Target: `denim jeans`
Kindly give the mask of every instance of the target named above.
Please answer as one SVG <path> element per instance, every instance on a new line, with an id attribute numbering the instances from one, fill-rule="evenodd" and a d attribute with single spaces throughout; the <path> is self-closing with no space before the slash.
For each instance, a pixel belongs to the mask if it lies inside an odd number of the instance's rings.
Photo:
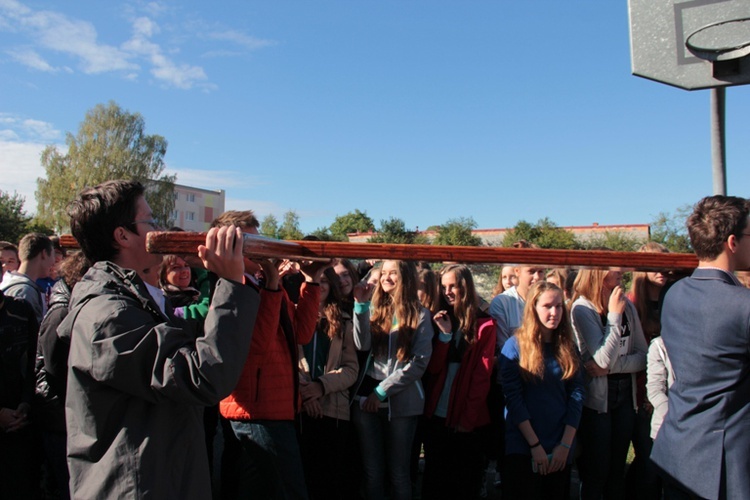
<path id="1" fill-rule="evenodd" d="M 389 410 L 383 407 L 377 413 L 363 412 L 355 402 L 352 411 L 353 423 L 358 435 L 363 461 L 365 491 L 367 500 L 380 500 L 385 498 L 385 475 L 387 471 L 391 487 L 390 500 L 407 500 L 412 498 L 410 471 L 410 455 L 418 418 L 417 416 L 389 418 Z"/>
<path id="2" fill-rule="evenodd" d="M 284 421 L 257 420 L 259 421 L 231 421 L 232 428 L 242 445 L 244 453 L 239 489 L 239 498 L 290 499 L 308 499 L 299 447 L 294 421 Z"/>

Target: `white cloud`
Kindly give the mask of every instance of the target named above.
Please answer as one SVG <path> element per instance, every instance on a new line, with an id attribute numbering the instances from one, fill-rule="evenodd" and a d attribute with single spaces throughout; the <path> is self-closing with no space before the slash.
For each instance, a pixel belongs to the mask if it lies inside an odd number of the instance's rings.
<path id="1" fill-rule="evenodd" d="M 227 41 L 232 42 L 249 50 L 255 50 L 266 47 L 276 45 L 276 42 L 272 40 L 262 39 L 234 30 L 225 30 L 223 31 L 215 31 L 208 34 L 207 37 L 214 40 Z"/>
<path id="2" fill-rule="evenodd" d="M 6 0 L 0 6 L 3 12 L 39 47 L 54 52 L 58 52 L 78 59 L 83 73 L 94 74 L 112 71 L 136 69 L 138 66 L 130 60 L 131 56 L 116 47 L 99 42 L 96 28 L 89 22 L 70 18 L 63 14 L 52 11 L 33 11 L 20 5 L 12 0 Z"/>
<path id="3" fill-rule="evenodd" d="M 22 127 L 30 134 L 42 140 L 56 140 L 61 136 L 60 131 L 54 128 L 53 125 L 47 122 L 37 120 L 27 119 L 22 122 Z"/>
<path id="4" fill-rule="evenodd" d="M 0 130 L 0 140 L 7 141 L 15 141 L 19 139 L 19 137 L 17 133 L 11 130 Z"/>
<path id="5" fill-rule="evenodd" d="M 41 57 L 37 52 L 32 49 L 26 48 L 21 48 L 17 49 L 13 49 L 6 51 L 13 59 L 22 64 L 31 68 L 44 72 L 56 72 L 57 70 Z"/>
<path id="6" fill-rule="evenodd" d="M 123 44 L 123 48 L 132 53 L 146 57 L 151 63 L 153 67 L 150 72 L 156 79 L 181 89 L 188 89 L 208 79 L 202 67 L 185 64 L 177 64 L 165 55 L 161 47 L 149 39 L 160 31 L 158 25 L 150 19 L 145 17 L 138 17 L 133 22 L 133 37 Z"/>
<path id="7" fill-rule="evenodd" d="M 165 5 L 158 2 L 149 2 L 142 6 L 143 10 L 148 14 L 153 17 L 157 17 L 163 14 L 168 11 L 168 7 Z"/>
<path id="8" fill-rule="evenodd" d="M 250 189 L 270 184 L 258 178 L 250 177 L 239 171 L 232 170 L 182 169 L 167 167 L 167 175 L 177 174 L 177 184 L 216 190 L 221 189 L 225 190 Z"/>
<path id="9" fill-rule="evenodd" d="M 273 45 L 274 41 L 262 39 L 229 28 L 219 27 L 214 23 L 209 30 L 201 20 L 196 23 L 179 19 L 170 24 L 169 36 L 172 46 L 163 46 L 155 40 L 162 33 L 154 19 L 178 12 L 170 10 L 165 4 L 157 1 L 124 6 L 123 10 L 132 23 L 132 37 L 118 44 L 103 43 L 94 24 L 85 20 L 73 18 L 60 12 L 48 10 L 34 10 L 15 0 L 0 0 L 0 31 L 11 32 L 18 38 L 24 37 L 23 45 L 10 47 L 5 50 L 17 62 L 35 70 L 51 73 L 59 70 L 70 72 L 70 66 L 62 62 L 53 62 L 55 54 L 61 54 L 75 60 L 79 70 L 86 74 L 98 74 L 118 71 L 125 80 L 138 81 L 139 72 L 146 68 L 156 81 L 166 86 L 184 89 L 199 88 L 205 91 L 215 90 L 218 86 L 208 82 L 208 77 L 203 67 L 186 62 L 174 60 L 181 44 L 202 39 L 231 45 L 233 50 L 222 47 L 212 47 L 203 53 L 213 57 L 235 55 Z M 149 16 L 135 16 L 136 10 Z M 196 31 L 196 25 L 204 29 Z M 181 31 L 174 26 L 183 26 Z"/>
<path id="10" fill-rule="evenodd" d="M 35 190 L 37 177 L 44 177 L 45 173 L 40 161 L 40 156 L 45 146 L 41 143 L 27 142 L 19 142 L 0 140 L 0 167 L 3 191 L 16 192 L 25 198 L 24 210 L 29 214 L 33 214 L 36 209 Z"/>
<path id="11" fill-rule="evenodd" d="M 177 174 L 177 184 L 213 190 L 223 189 L 226 193 L 225 210 L 252 210 L 261 218 L 272 213 L 279 217 L 287 210 L 272 201 L 233 197 L 232 194 L 240 193 L 246 190 L 250 190 L 269 185 L 268 181 L 258 178 L 249 176 L 243 172 L 235 170 L 228 170 L 179 169 L 168 168 L 167 174 Z"/>
<path id="12" fill-rule="evenodd" d="M 60 131 L 54 128 L 52 124 L 43 121 L 30 119 L 22 119 L 15 115 L 7 113 L 0 113 L 0 126 L 7 127 L 5 130 L 0 129 L 0 136 L 6 140 L 15 140 L 33 142 L 44 142 L 53 141 L 61 137 Z"/>
<path id="13" fill-rule="evenodd" d="M 38 120 L 22 118 L 8 113 L 0 113 L 0 173 L 0 185 L 3 191 L 16 192 L 25 198 L 24 208 L 28 214 L 34 214 L 36 207 L 35 193 L 37 178 L 46 176 L 40 160 L 41 153 L 47 145 L 53 143 L 63 135 L 50 123 Z M 63 144 L 55 144 L 62 154 L 67 151 L 67 147 Z"/>
<path id="14" fill-rule="evenodd" d="M 225 204 L 225 210 L 252 210 L 259 219 L 261 219 L 269 214 L 273 214 L 279 219 L 286 210 L 276 203 L 271 201 L 247 199 L 231 198 L 227 198 Z"/>

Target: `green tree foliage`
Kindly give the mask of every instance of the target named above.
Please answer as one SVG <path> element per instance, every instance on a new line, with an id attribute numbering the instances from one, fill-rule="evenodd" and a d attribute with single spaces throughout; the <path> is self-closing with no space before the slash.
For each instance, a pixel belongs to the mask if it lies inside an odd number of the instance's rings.
<path id="1" fill-rule="evenodd" d="M 673 215 L 667 212 L 660 212 L 651 224 L 651 240 L 665 245 L 671 252 L 688 253 L 693 253 L 686 226 L 686 221 L 692 210 L 692 206 L 686 205 L 677 209 Z"/>
<path id="2" fill-rule="evenodd" d="M 334 238 L 341 241 L 347 241 L 347 233 L 360 232 L 370 232 L 374 227 L 374 222 L 365 212 L 361 212 L 358 208 L 353 211 L 341 216 L 337 216 L 334 221 L 329 227 L 329 231 Z"/>
<path id="3" fill-rule="evenodd" d="M 17 244 L 21 238 L 28 232 L 28 228 L 31 218 L 28 217 L 24 209 L 25 198 L 15 192 L 11 195 L 9 192 L 0 190 L 0 241 L 6 241 Z"/>
<path id="4" fill-rule="evenodd" d="M 587 249 L 601 247 L 605 247 L 615 251 L 637 251 L 639 247 L 647 241 L 625 233 L 619 232 L 614 232 L 606 231 L 604 234 L 595 236 L 584 241 L 579 241 L 580 248 Z"/>
<path id="5" fill-rule="evenodd" d="M 42 223 L 35 217 L 33 217 L 27 226 L 27 233 L 34 232 L 44 234 L 50 236 L 55 234 L 54 229 L 47 225 Z"/>
<path id="6" fill-rule="evenodd" d="M 322 241 L 340 241 L 331 234 L 329 228 L 325 227 L 319 227 L 309 235 L 315 237 Z"/>
<path id="7" fill-rule="evenodd" d="M 284 218 L 281 226 L 279 230 L 279 238 L 286 240 L 300 240 L 304 237 L 299 227 L 299 215 L 294 211 L 290 210 L 284 214 Z"/>
<path id="8" fill-rule="evenodd" d="M 279 239 L 279 227 L 278 222 L 276 218 L 273 214 L 269 214 L 265 217 L 264 217 L 260 224 L 259 233 L 264 236 Z"/>
<path id="9" fill-rule="evenodd" d="M 459 217 L 461 218 L 451 219 L 437 228 L 437 235 L 432 244 L 441 245 L 476 246 L 481 246 L 482 243 L 481 238 L 472 234 L 472 229 L 476 228 L 477 224 L 473 218 L 469 218 Z"/>
<path id="10" fill-rule="evenodd" d="M 504 237 L 503 242 L 503 247 L 509 247 L 514 243 L 523 239 L 531 243 L 537 244 L 541 248 L 572 249 L 578 248 L 578 244 L 573 233 L 557 226 L 557 225 L 548 218 L 544 218 L 539 220 L 536 224 L 532 224 L 524 220 L 519 221 Z"/>
<path id="11" fill-rule="evenodd" d="M 388 243 L 411 244 L 425 244 L 429 243 L 426 237 L 415 231 L 406 229 L 405 222 L 399 218 L 391 217 L 389 220 L 380 220 L 380 226 L 376 234 L 367 241 L 371 243 Z"/>
<path id="12" fill-rule="evenodd" d="M 166 227 L 172 225 L 171 215 L 174 209 L 174 184 L 176 177 L 163 174 L 164 166 L 163 158 L 167 148 L 167 141 L 160 135 L 146 135 L 144 118 L 138 113 L 128 113 L 111 100 L 107 106 L 100 104 L 88 111 L 75 136 L 70 133 L 66 134 L 67 153 L 63 154 L 53 145 L 47 146 L 40 157 L 46 172 L 46 177 L 37 179 L 37 217 L 40 223 L 55 227 L 60 230 L 69 226 L 65 208 L 83 188 L 96 185 L 107 180 L 122 179 L 138 180 L 147 187 L 146 197 L 156 218 Z"/>

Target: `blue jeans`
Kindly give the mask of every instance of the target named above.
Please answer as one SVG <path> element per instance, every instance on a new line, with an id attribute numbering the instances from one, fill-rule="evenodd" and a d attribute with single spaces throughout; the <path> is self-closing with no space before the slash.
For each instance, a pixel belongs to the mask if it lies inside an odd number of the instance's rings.
<path id="1" fill-rule="evenodd" d="M 417 423 L 418 416 L 390 418 L 388 408 L 381 409 L 376 413 L 363 412 L 355 402 L 352 411 L 352 421 L 357 432 L 362 453 L 366 499 L 371 500 L 380 500 L 385 498 L 385 481 L 386 467 L 391 486 L 390 500 L 408 500 L 412 498 L 410 469 L 410 454 Z"/>
<path id="2" fill-rule="evenodd" d="M 239 488 L 239 497 L 273 499 L 308 499 L 295 425 L 293 421 L 281 421 L 259 420 L 257 421 L 231 421 L 232 429 L 240 441 L 244 452 Z"/>

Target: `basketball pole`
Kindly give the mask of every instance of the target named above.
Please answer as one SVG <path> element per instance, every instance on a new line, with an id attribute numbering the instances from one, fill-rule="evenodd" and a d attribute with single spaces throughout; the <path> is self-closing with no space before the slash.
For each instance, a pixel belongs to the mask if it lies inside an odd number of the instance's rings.
<path id="1" fill-rule="evenodd" d="M 725 130 L 726 88 L 722 86 L 711 89 L 711 136 L 713 191 L 714 195 L 727 195 L 726 170 L 726 137 Z"/>

